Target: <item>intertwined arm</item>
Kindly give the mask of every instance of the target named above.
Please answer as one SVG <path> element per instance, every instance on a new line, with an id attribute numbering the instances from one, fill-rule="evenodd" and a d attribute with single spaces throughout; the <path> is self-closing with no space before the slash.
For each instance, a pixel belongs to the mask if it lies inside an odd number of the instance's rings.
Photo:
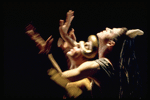
<path id="1" fill-rule="evenodd" d="M 100 70 L 99 64 L 97 62 L 93 61 L 87 61 L 83 63 L 79 66 L 79 67 L 75 69 L 69 70 L 62 72 L 61 77 L 69 79 L 71 81 L 77 81 L 81 79 L 89 77 L 96 73 L 99 69 Z"/>

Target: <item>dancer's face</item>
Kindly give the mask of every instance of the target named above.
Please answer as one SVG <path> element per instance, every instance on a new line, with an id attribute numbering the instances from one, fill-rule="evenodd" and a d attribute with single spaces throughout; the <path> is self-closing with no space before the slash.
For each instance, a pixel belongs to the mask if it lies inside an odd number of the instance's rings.
<path id="1" fill-rule="evenodd" d="M 72 57 L 70 58 L 74 58 L 83 57 L 82 52 L 83 52 L 82 48 L 83 49 L 82 47 L 84 47 L 84 48 L 89 49 L 91 47 L 89 42 L 81 43 L 80 41 L 79 44 L 71 49 L 67 52 L 67 56 Z M 82 45 L 83 45 L 84 46 L 82 46 Z"/>
<path id="2" fill-rule="evenodd" d="M 81 50 L 81 49 L 77 47 L 72 47 L 74 48 L 70 49 L 71 50 L 67 52 L 67 56 L 74 58 L 77 58 L 82 55 Z"/>
<path id="3" fill-rule="evenodd" d="M 99 44 L 102 45 L 106 44 L 107 41 L 110 40 L 115 37 L 119 35 L 120 35 L 120 34 L 122 30 L 122 28 L 112 28 L 114 29 L 108 28 L 106 26 L 106 29 L 98 33 L 97 34 L 97 35 L 99 39 Z"/>
<path id="4" fill-rule="evenodd" d="M 115 28 L 111 29 L 109 28 L 105 28 L 107 29 L 102 31 L 98 33 L 97 34 L 97 35 L 99 39 L 99 45 L 102 46 L 100 45 L 105 45 L 106 43 L 105 44 L 106 40 L 109 40 L 110 38 L 110 40 L 115 37 L 119 35 L 120 35 L 120 31 L 122 31 L 122 28 Z M 67 56 L 68 56 L 74 59 L 81 57 L 83 57 L 82 52 L 81 46 L 79 45 L 78 47 L 74 47 L 71 49 L 69 49 L 71 50 L 67 52 Z M 91 46 L 89 45 L 84 46 L 87 48 L 88 48 Z M 84 44 L 89 44 L 87 42 Z"/>

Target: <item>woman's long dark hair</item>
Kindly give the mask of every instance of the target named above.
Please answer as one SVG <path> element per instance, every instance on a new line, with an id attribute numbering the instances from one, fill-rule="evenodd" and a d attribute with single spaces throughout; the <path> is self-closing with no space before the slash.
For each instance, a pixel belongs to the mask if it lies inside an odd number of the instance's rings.
<path id="1" fill-rule="evenodd" d="M 139 70 L 135 54 L 134 39 L 126 38 L 123 43 L 122 48 L 120 54 L 120 59 L 119 66 L 120 72 L 119 70 L 120 83 L 120 87 L 119 98 L 141 98 L 141 81 L 139 73 Z"/>
<path id="2" fill-rule="evenodd" d="M 141 98 L 141 80 L 140 78 L 138 65 L 136 60 L 134 43 L 134 39 L 132 39 L 125 35 L 125 34 L 127 30 L 125 27 L 124 30 L 122 34 L 120 36 L 116 37 L 113 39 L 116 43 L 114 47 L 113 48 L 112 52 L 110 53 L 108 57 L 111 61 L 116 70 L 118 77 L 119 81 L 118 84 L 120 85 L 118 89 L 119 93 L 119 98 Z"/>

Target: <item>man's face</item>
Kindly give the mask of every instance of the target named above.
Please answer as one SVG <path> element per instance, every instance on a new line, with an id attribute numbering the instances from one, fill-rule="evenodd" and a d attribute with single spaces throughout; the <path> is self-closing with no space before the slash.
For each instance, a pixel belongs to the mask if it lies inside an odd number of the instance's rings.
<path id="1" fill-rule="evenodd" d="M 83 49 L 88 49 L 86 50 L 91 49 L 91 43 L 89 42 L 79 42 L 78 45 L 77 45 L 71 49 L 67 52 L 67 55 L 73 58 L 78 58 L 80 56 L 84 56 L 82 55 Z"/>
<path id="2" fill-rule="evenodd" d="M 81 49 L 77 47 L 74 47 L 67 52 L 67 56 L 74 58 L 78 58 L 81 54 L 82 56 Z"/>

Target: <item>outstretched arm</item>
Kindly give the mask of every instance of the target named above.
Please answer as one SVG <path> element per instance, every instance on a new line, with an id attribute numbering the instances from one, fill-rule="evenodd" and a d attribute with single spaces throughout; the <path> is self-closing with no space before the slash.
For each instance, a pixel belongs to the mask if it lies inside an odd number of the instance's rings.
<path id="1" fill-rule="evenodd" d="M 39 33 L 35 32 L 36 29 L 33 25 L 29 24 L 26 28 L 26 34 L 34 41 L 36 45 L 39 49 L 39 51 L 40 49 L 39 54 L 48 54 L 50 51 L 52 44 L 53 40 L 52 35 L 45 41 L 40 35 Z"/>
<path id="2" fill-rule="evenodd" d="M 85 78 L 92 76 L 94 74 L 99 70 L 100 70 L 99 64 L 97 62 L 93 61 L 87 61 L 83 63 L 79 66 L 79 67 L 75 69 L 69 70 L 62 72 L 61 77 L 69 79 L 71 81 L 77 81 L 82 79 Z"/>
<path id="3" fill-rule="evenodd" d="M 46 41 L 41 37 L 39 33 L 35 32 L 36 29 L 35 28 L 33 25 L 29 24 L 26 28 L 26 34 L 34 41 L 36 45 L 39 49 L 39 51 L 40 49 L 39 54 L 48 54 L 48 57 L 51 62 L 55 68 L 56 68 L 59 73 L 63 73 L 62 72 L 60 68 L 57 63 L 53 57 L 53 55 L 48 53 L 50 52 L 53 40 L 52 36 L 49 37 Z"/>

